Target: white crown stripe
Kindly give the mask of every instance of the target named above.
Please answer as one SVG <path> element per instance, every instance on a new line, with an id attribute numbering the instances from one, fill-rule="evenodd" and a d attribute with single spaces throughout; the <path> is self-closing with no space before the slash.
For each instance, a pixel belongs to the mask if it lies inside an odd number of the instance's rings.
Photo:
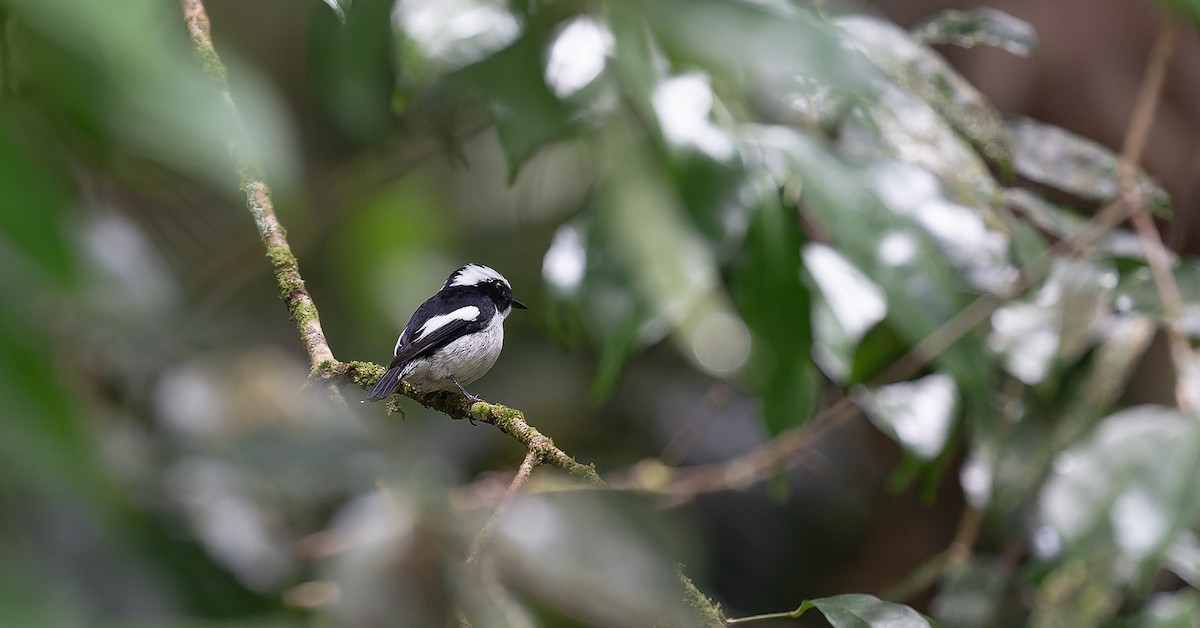
<path id="1" fill-rule="evenodd" d="M 453 275 L 449 285 L 454 286 L 474 286 L 487 281 L 497 281 L 506 284 L 508 283 L 506 279 L 496 271 L 488 267 L 474 264 L 470 264 L 461 268 Z"/>
<path id="2" fill-rule="evenodd" d="M 472 321 L 477 319 L 480 313 L 479 307 L 473 306 L 466 306 L 445 314 L 431 317 L 424 323 L 418 331 L 415 341 L 420 340 L 431 333 L 455 320 Z"/>

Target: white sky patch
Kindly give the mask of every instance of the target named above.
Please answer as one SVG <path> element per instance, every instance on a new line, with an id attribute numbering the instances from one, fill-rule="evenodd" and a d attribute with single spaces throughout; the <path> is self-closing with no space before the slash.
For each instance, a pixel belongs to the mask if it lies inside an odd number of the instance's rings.
<path id="1" fill-rule="evenodd" d="M 803 249 L 802 256 L 806 266 L 816 282 L 835 317 L 849 337 L 857 340 L 886 315 L 887 307 L 883 291 L 861 272 L 830 247 L 818 244 L 810 244 Z"/>
<path id="2" fill-rule="evenodd" d="M 996 309 L 991 318 L 992 331 L 987 340 L 989 348 L 1003 355 L 1006 370 L 1026 384 L 1033 385 L 1039 383 L 1046 375 L 1060 346 L 1059 320 L 1052 308 L 1023 303 L 1017 303 Z"/>
<path id="3" fill-rule="evenodd" d="M 652 102 L 662 130 L 668 141 L 674 144 L 693 147 L 719 161 L 729 160 L 734 154 L 735 148 L 731 136 L 709 119 L 714 102 L 714 97 L 708 76 L 701 73 L 690 73 L 666 79 L 656 87 L 652 96 Z"/>
<path id="4" fill-rule="evenodd" d="M 912 235 L 901 231 L 891 231 L 881 238 L 878 247 L 878 254 L 880 261 L 889 266 L 896 267 L 903 266 L 913 261 L 916 257 L 917 245 Z"/>
<path id="5" fill-rule="evenodd" d="M 567 223 L 558 229 L 543 259 L 542 274 L 544 279 L 553 289 L 570 294 L 577 292 L 582 283 L 586 271 L 587 259 L 584 237 L 581 228 Z"/>
<path id="6" fill-rule="evenodd" d="M 449 285 L 454 286 L 474 286 L 487 281 L 498 281 L 507 283 L 504 277 L 500 275 L 497 271 L 485 266 L 473 264 L 469 264 L 461 269 L 453 278 Z"/>
<path id="7" fill-rule="evenodd" d="M 1007 261 L 1008 239 L 1002 233 L 989 229 L 983 220 L 979 211 L 950 201 L 944 196 L 938 178 L 927 170 L 910 164 L 896 162 L 877 167 L 873 173 L 872 186 L 882 202 L 897 214 L 911 218 L 938 241 L 954 264 L 965 271 L 969 282 L 976 288 L 989 291 L 1002 291 L 1018 277 L 1018 271 Z"/>
<path id="8" fill-rule="evenodd" d="M 578 92 L 597 78 L 603 70 L 614 48 L 614 37 L 607 28 L 589 16 L 582 16 L 570 21 L 558 34 L 550 48 L 544 76 L 546 83 L 559 98 L 566 98 Z"/>
<path id="9" fill-rule="evenodd" d="M 416 335 L 417 340 L 421 339 L 432 333 L 438 329 L 456 320 L 469 321 L 476 320 L 480 314 L 479 308 L 475 306 L 466 306 L 448 313 L 432 317 L 426 321 L 418 331 Z"/>
<path id="10" fill-rule="evenodd" d="M 1135 560 L 1143 560 L 1156 550 L 1166 539 L 1171 530 L 1172 523 L 1167 514 L 1163 512 L 1158 499 L 1135 487 L 1120 494 L 1114 502 L 1110 513 L 1115 539 L 1124 551 Z"/>
<path id="11" fill-rule="evenodd" d="M 936 373 L 916 380 L 883 386 L 866 394 L 866 412 L 872 422 L 891 435 L 913 454 L 924 459 L 931 459 L 940 454 L 946 443 L 957 406 L 957 388 L 953 378 L 947 374 Z"/>
<path id="12" fill-rule="evenodd" d="M 452 69 L 463 67 L 507 46 L 519 36 L 522 25 L 501 0 L 401 0 L 395 3 L 392 14 L 393 20 L 418 47 L 425 57 L 442 60 Z"/>

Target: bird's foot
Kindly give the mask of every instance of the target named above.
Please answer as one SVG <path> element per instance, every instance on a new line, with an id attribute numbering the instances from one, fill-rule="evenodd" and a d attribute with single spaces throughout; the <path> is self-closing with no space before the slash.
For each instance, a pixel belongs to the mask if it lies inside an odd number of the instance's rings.
<path id="1" fill-rule="evenodd" d="M 455 378 L 451 377 L 452 381 L 468 401 L 468 420 L 472 425 L 476 425 L 473 417 L 471 413 L 471 409 L 475 403 L 485 402 L 482 398 L 467 391 Z"/>

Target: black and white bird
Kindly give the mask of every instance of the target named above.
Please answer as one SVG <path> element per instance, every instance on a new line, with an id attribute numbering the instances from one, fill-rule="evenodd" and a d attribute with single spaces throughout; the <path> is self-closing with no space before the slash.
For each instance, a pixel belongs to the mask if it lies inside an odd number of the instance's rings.
<path id="1" fill-rule="evenodd" d="M 527 309 L 525 305 L 513 298 L 512 287 L 502 275 L 487 266 L 469 264 L 454 271 L 439 291 L 417 308 L 396 342 L 393 359 L 386 372 L 367 394 L 362 401 L 379 401 L 390 395 L 402 379 L 421 392 L 458 389 L 472 404 L 481 400 L 463 388 L 486 374 L 496 362 L 503 345 L 503 322 L 514 308 Z"/>

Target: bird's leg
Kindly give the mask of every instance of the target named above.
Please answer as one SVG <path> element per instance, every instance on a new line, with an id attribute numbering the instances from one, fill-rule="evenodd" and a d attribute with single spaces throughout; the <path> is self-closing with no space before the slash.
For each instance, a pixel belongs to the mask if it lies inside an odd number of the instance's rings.
<path id="1" fill-rule="evenodd" d="M 467 391 L 452 374 L 451 376 L 451 380 L 465 397 L 468 399 L 468 419 L 471 424 L 476 425 L 470 413 L 470 408 L 474 403 L 483 402 L 483 399 Z"/>

